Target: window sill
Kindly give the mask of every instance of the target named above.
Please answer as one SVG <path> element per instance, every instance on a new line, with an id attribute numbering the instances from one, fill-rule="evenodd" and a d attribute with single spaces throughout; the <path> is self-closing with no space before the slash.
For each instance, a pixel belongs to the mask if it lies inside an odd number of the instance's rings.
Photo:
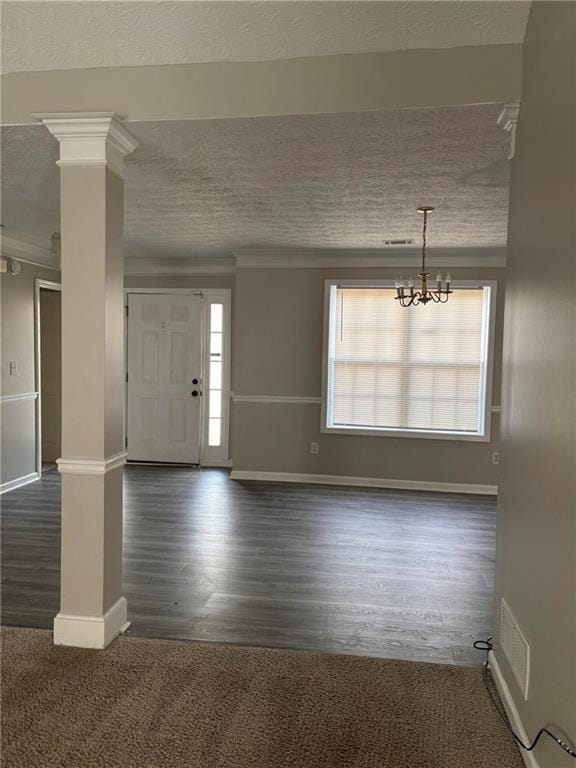
<path id="1" fill-rule="evenodd" d="M 490 442 L 490 434 L 449 431 L 409 430 L 361 427 L 348 427 L 343 425 L 331 426 L 322 425 L 321 429 L 321 433 L 396 438 L 412 438 L 423 439 L 446 440 L 470 442 Z"/>

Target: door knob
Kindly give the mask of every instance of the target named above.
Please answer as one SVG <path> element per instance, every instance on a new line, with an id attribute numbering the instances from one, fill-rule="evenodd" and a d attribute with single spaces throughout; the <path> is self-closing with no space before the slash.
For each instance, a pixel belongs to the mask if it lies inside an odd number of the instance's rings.
<path id="1" fill-rule="evenodd" d="M 199 393 L 197 390 L 193 390 L 191 393 L 191 394 L 193 397 L 197 397 Z"/>

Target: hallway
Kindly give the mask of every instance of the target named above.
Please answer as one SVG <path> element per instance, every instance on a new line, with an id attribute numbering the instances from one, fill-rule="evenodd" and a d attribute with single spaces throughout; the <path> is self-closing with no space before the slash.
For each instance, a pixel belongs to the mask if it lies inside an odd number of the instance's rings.
<path id="1" fill-rule="evenodd" d="M 473 640 L 490 634 L 496 517 L 494 498 L 365 489 L 231 481 L 225 470 L 128 466 L 124 475 L 124 588 L 133 635 L 318 650 L 382 657 L 462 664 L 479 664 L 484 658 L 471 648 Z M 60 475 L 51 470 L 40 481 L 2 496 L 2 624 L 50 628 L 59 606 Z"/>

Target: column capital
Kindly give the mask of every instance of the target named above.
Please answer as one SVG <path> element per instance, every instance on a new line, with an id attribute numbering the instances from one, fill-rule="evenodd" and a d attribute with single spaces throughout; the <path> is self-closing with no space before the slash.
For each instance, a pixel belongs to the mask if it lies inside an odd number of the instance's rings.
<path id="1" fill-rule="evenodd" d="M 511 149 L 507 159 L 512 160 L 515 154 L 516 130 L 520 106 L 520 102 L 513 102 L 504 105 L 497 119 L 497 123 L 505 130 L 511 134 Z"/>
<path id="2" fill-rule="evenodd" d="M 123 176 L 124 157 L 136 149 L 138 142 L 132 137 L 116 114 L 112 112 L 83 112 L 75 113 L 38 114 L 33 116 L 43 123 L 59 142 L 60 148 L 60 158 L 56 163 L 61 166 L 108 167 L 119 176 Z"/>

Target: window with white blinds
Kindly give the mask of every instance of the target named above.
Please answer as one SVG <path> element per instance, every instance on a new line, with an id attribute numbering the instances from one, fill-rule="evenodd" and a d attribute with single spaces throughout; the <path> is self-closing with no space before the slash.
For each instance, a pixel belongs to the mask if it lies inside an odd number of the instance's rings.
<path id="1" fill-rule="evenodd" d="M 326 429 L 360 431 L 388 431 L 445 436 L 466 436 L 479 439 L 485 438 L 489 427 L 486 409 L 490 331 L 491 286 L 457 288 L 447 303 L 405 308 L 394 300 L 395 290 L 390 287 L 329 285 L 329 323 L 325 404 Z"/>

